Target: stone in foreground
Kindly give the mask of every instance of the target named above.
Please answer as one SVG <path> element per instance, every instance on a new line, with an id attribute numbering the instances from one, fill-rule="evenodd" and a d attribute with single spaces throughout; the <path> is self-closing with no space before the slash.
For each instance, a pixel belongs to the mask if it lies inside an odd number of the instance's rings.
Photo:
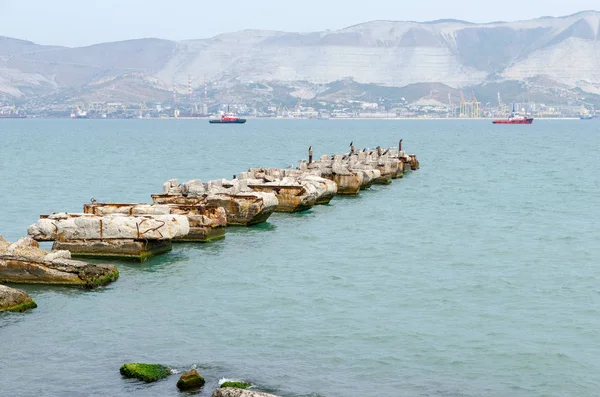
<path id="1" fill-rule="evenodd" d="M 195 389 L 199 388 L 204 385 L 205 381 L 203 377 L 198 373 L 196 369 L 191 370 L 186 372 L 182 374 L 176 385 L 178 389 L 183 391 Z"/>
<path id="2" fill-rule="evenodd" d="M 70 251 L 58 251 L 50 252 L 40 249 L 38 243 L 29 237 L 25 237 L 12 244 L 5 241 L 0 236 L 0 282 L 31 284 L 70 285 L 91 288 L 106 285 L 118 279 L 119 275 L 118 269 L 114 265 L 98 264 L 91 264 L 84 262 L 72 260 Z"/>
<path id="3" fill-rule="evenodd" d="M 130 363 L 128 363 L 130 364 L 124 364 L 120 369 L 121 375 L 127 378 L 134 378 L 148 383 L 157 381 L 165 378 L 171 375 L 171 371 L 168 367 L 158 364 Z"/>
<path id="4" fill-rule="evenodd" d="M 26 292 L 16 289 L 1 285 L 0 286 L 0 312 L 8 311 L 9 312 L 23 312 L 37 307 L 37 304 L 33 300 Z"/>
<path id="5" fill-rule="evenodd" d="M 261 392 L 242 389 L 236 388 L 217 388 L 211 397 L 278 397 L 274 395 Z"/>

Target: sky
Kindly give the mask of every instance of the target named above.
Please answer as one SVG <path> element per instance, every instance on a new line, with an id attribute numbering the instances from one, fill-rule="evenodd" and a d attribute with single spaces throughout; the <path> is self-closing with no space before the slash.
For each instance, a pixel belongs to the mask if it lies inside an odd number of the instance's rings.
<path id="1" fill-rule="evenodd" d="M 542 16 L 563 16 L 586 10 L 600 9 L 600 0 L 501 0 L 495 1 L 473 0 L 420 0 L 416 1 L 398 0 L 304 0 L 300 1 L 284 0 L 230 0 L 226 1 L 186 0 L 95 0 L 89 1 L 75 0 L 0 0 L 0 35 L 28 40 L 41 44 L 72 46 L 83 46 L 103 42 L 152 37 L 174 40 L 209 38 L 219 34 L 247 29 L 281 30 L 291 32 L 306 32 L 338 29 L 373 20 L 426 21 L 449 18 L 477 22 L 510 21 L 536 18 Z"/>

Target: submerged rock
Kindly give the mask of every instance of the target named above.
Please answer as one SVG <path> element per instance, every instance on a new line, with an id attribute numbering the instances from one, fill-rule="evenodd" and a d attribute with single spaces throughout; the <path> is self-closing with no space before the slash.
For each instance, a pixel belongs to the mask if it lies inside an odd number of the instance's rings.
<path id="1" fill-rule="evenodd" d="M 205 381 L 203 377 L 198 373 L 196 369 L 191 370 L 186 372 L 182 374 L 176 385 L 178 389 L 183 390 L 189 390 L 198 388 L 204 385 Z"/>
<path id="2" fill-rule="evenodd" d="M 26 292 L 16 289 L 1 285 L 0 286 L 0 312 L 8 311 L 11 312 L 23 312 L 37 307 L 37 304 L 33 300 Z"/>
<path id="3" fill-rule="evenodd" d="M 219 387 L 224 388 L 231 388 L 246 389 L 252 386 L 251 384 L 239 381 L 227 381 L 222 383 Z"/>
<path id="4" fill-rule="evenodd" d="M 170 368 L 160 364 L 129 363 L 121 366 L 120 371 L 121 375 L 127 378 L 134 378 L 148 383 L 157 381 L 167 377 L 172 374 Z"/>
<path id="5" fill-rule="evenodd" d="M 10 244 L 2 239 L 0 243 L 0 282 L 35 284 L 75 285 L 91 288 L 108 284 L 118 279 L 119 274 L 118 270 L 114 265 L 94 264 L 72 260 L 70 251 L 59 251 L 49 252 L 39 248 L 39 244 L 30 237 L 25 237 L 14 243 Z"/>
<path id="6" fill-rule="evenodd" d="M 278 397 L 274 395 L 261 392 L 237 388 L 217 388 L 211 397 Z"/>

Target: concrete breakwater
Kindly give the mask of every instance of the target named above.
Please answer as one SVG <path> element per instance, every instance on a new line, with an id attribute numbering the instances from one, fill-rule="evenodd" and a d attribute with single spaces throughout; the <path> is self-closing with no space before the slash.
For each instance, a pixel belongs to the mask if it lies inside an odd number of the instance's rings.
<path id="1" fill-rule="evenodd" d="M 224 179 L 209 181 L 204 183 L 200 180 L 193 180 L 179 184 L 177 180 L 169 180 L 163 186 L 163 195 L 152 195 L 154 203 L 197 203 L 213 198 L 217 195 L 233 197 L 254 193 L 273 194 L 277 202 L 274 212 L 301 212 L 320 204 L 328 204 L 335 195 L 355 195 L 375 184 L 390 184 L 393 179 L 402 178 L 407 172 L 420 168 L 416 155 L 407 155 L 402 149 L 401 140 L 398 148 L 377 149 L 356 151 L 352 143 L 348 153 L 322 156 L 319 160 L 313 161 L 312 147 L 309 148 L 309 161 L 301 161 L 297 169 L 253 168 L 240 173 L 231 180 Z M 228 218 L 234 216 L 235 211 L 229 210 L 227 214 Z"/>
<path id="2" fill-rule="evenodd" d="M 415 155 L 405 155 L 400 140 L 398 148 L 356 150 L 351 142 L 349 153 L 325 155 L 313 162 L 312 146 L 308 151 L 308 161 L 302 160 L 296 169 L 252 168 L 240 173 L 231 180 L 224 179 L 208 181 L 192 180 L 179 184 L 178 180 L 169 180 L 163 184 L 162 194 L 152 194 L 152 204 L 130 203 L 85 203 L 83 213 L 57 213 L 41 216 L 39 221 L 29 227 L 28 233 L 35 241 L 54 241 L 53 250 L 68 250 L 75 256 L 145 260 L 151 256 L 167 252 L 172 249 L 172 242 L 186 241 L 195 242 L 207 242 L 225 237 L 225 226 L 239 225 L 248 226 L 264 222 L 275 212 L 298 212 L 307 210 L 316 205 L 327 204 L 337 195 L 355 195 L 375 184 L 389 184 L 392 180 L 403 177 L 408 171 L 419 169 L 419 163 Z"/>
<path id="3" fill-rule="evenodd" d="M 70 251 L 60 250 L 49 252 L 41 249 L 36 241 L 29 237 L 25 237 L 14 243 L 7 242 L 0 235 L 0 282 L 12 283 L 70 285 L 92 288 L 105 285 L 116 280 L 119 274 L 117 268 L 113 265 L 93 264 L 72 260 Z"/>
<path id="4" fill-rule="evenodd" d="M 323 155 L 317 161 L 312 161 L 312 146 L 309 150 L 309 162 L 302 162 L 298 168 L 301 171 L 311 171 L 320 176 L 334 181 L 338 187 L 338 194 L 345 195 L 356 195 L 363 190 L 375 184 L 389 184 L 394 179 L 401 178 L 405 173 L 419 168 L 419 163 L 415 155 L 406 155 L 402 148 L 402 142 L 400 141 L 398 149 L 390 148 L 383 150 L 380 146 L 373 150 L 362 149 L 357 152 L 351 142 L 349 153 L 332 155 Z"/>

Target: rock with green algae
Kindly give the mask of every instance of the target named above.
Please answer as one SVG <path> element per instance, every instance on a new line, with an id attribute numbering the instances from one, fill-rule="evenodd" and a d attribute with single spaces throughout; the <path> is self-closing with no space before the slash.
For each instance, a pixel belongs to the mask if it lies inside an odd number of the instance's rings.
<path id="1" fill-rule="evenodd" d="M 182 374 L 176 385 L 178 389 L 182 390 L 182 391 L 194 389 L 198 388 L 204 385 L 205 381 L 203 377 L 198 373 L 196 369 L 191 370 L 186 372 Z"/>
<path id="2" fill-rule="evenodd" d="M 119 276 L 118 270 L 114 265 L 100 264 L 91 264 L 84 262 L 72 260 L 70 251 L 54 251 L 50 252 L 40 249 L 39 244 L 30 237 L 25 237 L 14 243 L 9 243 L 0 236 L 0 282 L 28 284 L 72 285 L 87 288 L 94 288 L 106 285 L 117 280 Z"/>
<path id="3" fill-rule="evenodd" d="M 0 312 L 6 311 L 11 312 L 23 312 L 30 309 L 36 308 L 37 304 L 33 300 L 26 292 L 17 289 L 11 288 L 0 284 Z"/>
<path id="4" fill-rule="evenodd" d="M 231 388 L 246 389 L 252 386 L 251 384 L 239 381 L 227 381 L 223 383 L 218 387 L 227 388 Z"/>
<path id="5" fill-rule="evenodd" d="M 223 388 L 221 387 L 216 389 L 212 396 L 213 397 L 278 397 L 274 395 L 261 392 L 242 389 L 236 388 Z"/>
<path id="6" fill-rule="evenodd" d="M 157 381 L 161 379 L 165 378 L 171 375 L 171 370 L 167 367 L 163 365 L 159 364 L 130 363 L 129 364 L 125 364 L 120 368 L 120 372 L 124 377 L 129 378 L 134 378 L 148 383 Z"/>

